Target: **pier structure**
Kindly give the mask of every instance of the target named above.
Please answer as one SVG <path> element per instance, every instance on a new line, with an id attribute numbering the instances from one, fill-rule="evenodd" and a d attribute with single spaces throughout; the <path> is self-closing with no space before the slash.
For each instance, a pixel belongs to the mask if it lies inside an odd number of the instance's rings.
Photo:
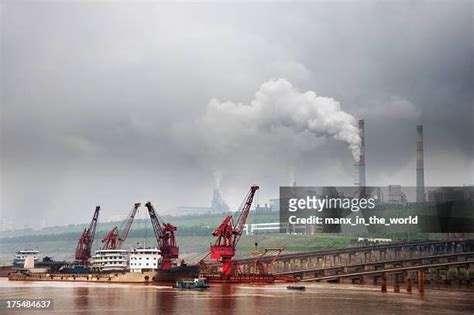
<path id="1" fill-rule="evenodd" d="M 447 283 L 453 280 L 451 274 L 454 268 L 457 282 L 471 284 L 470 272 L 474 266 L 474 240 L 440 241 L 426 240 L 428 241 L 414 241 L 355 247 L 333 250 L 319 251 L 282 255 L 272 264 L 270 272 L 276 276 L 293 277 L 301 281 L 315 281 L 361 283 L 385 284 L 389 283 L 394 285 L 394 291 L 399 293 L 401 285 L 405 284 L 407 291 L 411 291 L 413 283 L 422 291 L 424 282 Z M 252 259 L 242 259 L 237 262 L 241 265 L 249 263 Z"/>

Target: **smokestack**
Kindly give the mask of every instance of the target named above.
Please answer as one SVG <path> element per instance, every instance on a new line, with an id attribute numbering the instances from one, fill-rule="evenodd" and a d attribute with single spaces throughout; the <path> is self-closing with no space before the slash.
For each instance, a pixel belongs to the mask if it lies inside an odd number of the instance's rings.
<path id="1" fill-rule="evenodd" d="M 359 162 L 355 164 L 356 173 L 355 184 L 361 187 L 365 187 L 366 185 L 365 174 L 365 137 L 364 124 L 364 120 L 359 120 L 358 126 L 359 132 L 361 139 L 360 153 Z"/>
<path id="2" fill-rule="evenodd" d="M 417 154 L 416 177 L 416 198 L 417 202 L 425 202 L 424 179 L 424 167 L 423 132 L 423 126 L 419 125 L 417 127 Z"/>

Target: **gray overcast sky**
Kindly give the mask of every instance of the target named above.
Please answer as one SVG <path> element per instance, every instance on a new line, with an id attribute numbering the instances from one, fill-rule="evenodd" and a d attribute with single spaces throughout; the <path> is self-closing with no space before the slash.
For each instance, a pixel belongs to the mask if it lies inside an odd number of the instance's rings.
<path id="1" fill-rule="evenodd" d="M 366 121 L 367 183 L 371 185 L 415 185 L 415 133 L 417 123 L 425 127 L 425 181 L 427 185 L 455 185 L 472 184 L 474 171 L 473 146 L 473 1 L 371 1 L 296 3 L 130 3 L 107 1 L 1 1 L 1 215 L 18 226 L 88 222 L 96 203 L 103 206 L 102 220 L 126 214 L 135 201 L 154 201 L 161 212 L 171 213 L 177 205 L 209 206 L 214 184 L 213 166 L 207 158 L 213 156 L 214 148 L 201 145 L 199 122 L 212 98 L 249 104 L 263 83 L 273 78 L 284 78 L 302 92 L 311 90 L 340 102 L 342 110 Z M 353 181 L 353 161 L 346 144 L 323 136 L 300 152 L 290 165 L 286 159 L 288 149 L 284 141 L 255 142 L 239 149 L 240 153 L 223 161 L 221 188 L 223 196 L 233 208 L 237 207 L 252 183 L 260 183 L 259 203 L 277 196 L 279 185 L 288 185 L 293 175 L 299 185 L 351 185 Z"/>

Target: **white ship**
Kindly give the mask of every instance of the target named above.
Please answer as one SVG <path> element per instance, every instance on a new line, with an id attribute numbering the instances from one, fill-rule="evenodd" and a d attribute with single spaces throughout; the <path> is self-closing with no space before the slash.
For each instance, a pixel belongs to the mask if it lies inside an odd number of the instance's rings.
<path id="1" fill-rule="evenodd" d="M 129 251 L 122 249 L 117 249 L 97 250 L 91 260 L 91 269 L 96 272 L 124 271 L 139 272 L 157 271 L 160 267 L 161 259 L 160 251 L 156 248 L 138 247 L 132 249 Z"/>
<path id="2" fill-rule="evenodd" d="M 128 264 L 129 258 L 127 250 L 119 249 L 107 249 L 105 250 L 97 250 L 91 260 L 91 269 L 94 271 L 99 272 L 120 271 L 124 271 L 128 269 Z"/>
<path id="3" fill-rule="evenodd" d="M 26 258 L 32 256 L 35 264 L 39 260 L 38 256 L 39 252 L 38 250 L 28 249 L 24 249 L 26 250 L 20 250 L 15 253 L 13 261 L 13 265 L 19 267 L 23 267 L 25 262 Z"/>
<path id="4" fill-rule="evenodd" d="M 140 272 L 157 271 L 160 267 L 161 262 L 161 258 L 160 251 L 156 248 L 138 247 L 132 249 L 129 254 L 130 264 L 129 262 L 131 272 Z"/>

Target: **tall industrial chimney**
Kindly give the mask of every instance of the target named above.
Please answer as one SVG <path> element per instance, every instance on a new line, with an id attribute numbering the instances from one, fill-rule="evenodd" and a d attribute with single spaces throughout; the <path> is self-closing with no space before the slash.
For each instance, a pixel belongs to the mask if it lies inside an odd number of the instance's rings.
<path id="1" fill-rule="evenodd" d="M 361 138 L 361 142 L 360 155 L 359 162 L 355 164 L 356 172 L 356 176 L 355 180 L 357 185 L 361 187 L 365 187 L 366 185 L 365 174 L 365 137 L 364 124 L 364 120 L 359 120 L 358 126 L 359 130 L 359 134 Z"/>
<path id="2" fill-rule="evenodd" d="M 416 198 L 417 202 L 425 202 L 424 175 L 424 163 L 423 140 L 423 126 L 419 125 L 417 127 L 417 154 L 416 177 Z"/>

